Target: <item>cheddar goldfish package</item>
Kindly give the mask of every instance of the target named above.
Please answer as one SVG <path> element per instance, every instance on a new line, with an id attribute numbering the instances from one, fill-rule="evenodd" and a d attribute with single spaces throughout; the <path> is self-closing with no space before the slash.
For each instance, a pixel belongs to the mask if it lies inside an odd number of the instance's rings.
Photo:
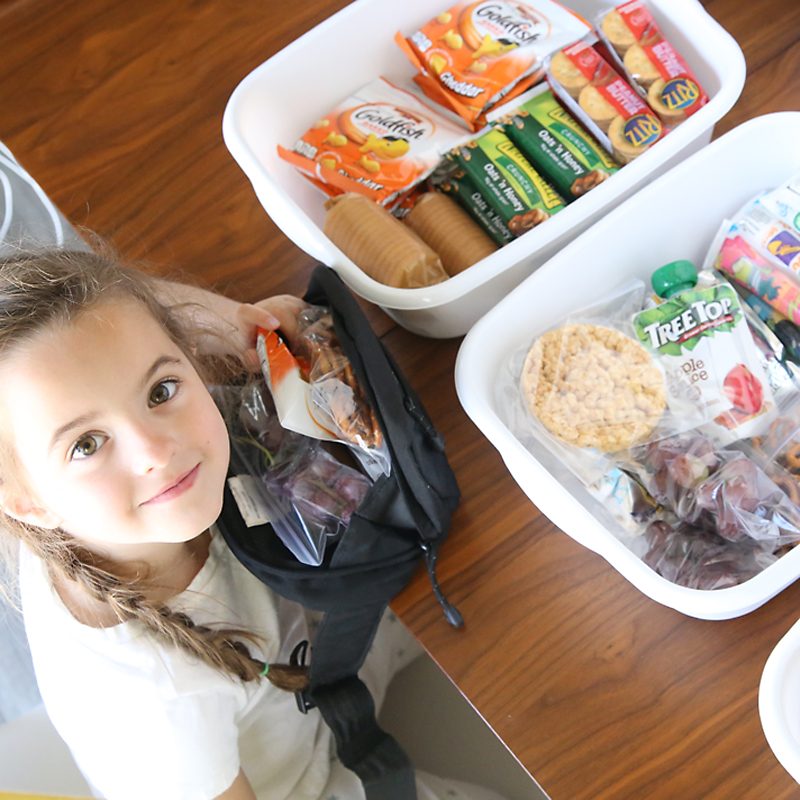
<path id="1" fill-rule="evenodd" d="M 479 0 L 479 2 L 460 2 L 441 13 L 406 39 L 400 32 L 394 39 L 420 72 L 414 79 L 426 95 L 462 117 L 473 130 L 481 129 L 489 110 L 526 90 L 543 76 L 543 61 L 549 54 L 585 36 L 591 29 L 585 20 L 553 0 L 531 0 L 527 2 L 515 2 L 511 0 Z"/>
<path id="2" fill-rule="evenodd" d="M 465 137 L 465 132 L 407 92 L 394 86 L 383 78 L 379 78 L 358 91 L 317 122 L 297 140 L 292 150 L 278 146 L 278 154 L 299 169 L 304 176 L 330 196 L 337 196 L 346 192 L 357 192 L 390 209 L 433 170 L 440 160 L 441 155 Z"/>

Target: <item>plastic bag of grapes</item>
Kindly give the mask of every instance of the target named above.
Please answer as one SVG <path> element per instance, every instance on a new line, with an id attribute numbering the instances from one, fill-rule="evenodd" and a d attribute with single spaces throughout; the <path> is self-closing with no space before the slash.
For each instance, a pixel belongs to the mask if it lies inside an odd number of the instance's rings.
<path id="1" fill-rule="evenodd" d="M 780 485 L 787 474 L 776 464 L 758 463 L 754 453 L 741 444 L 738 449 L 721 449 L 709 438 L 696 431 L 690 431 L 633 448 L 630 453 L 631 462 L 627 467 L 633 469 L 652 496 L 681 521 L 729 542 L 756 541 L 765 552 L 771 553 L 800 541 L 800 511 Z"/>

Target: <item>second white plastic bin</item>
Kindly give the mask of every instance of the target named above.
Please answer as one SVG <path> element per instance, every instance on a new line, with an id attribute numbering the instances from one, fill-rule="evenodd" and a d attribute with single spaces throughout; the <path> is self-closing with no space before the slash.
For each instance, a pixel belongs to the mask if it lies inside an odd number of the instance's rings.
<path id="1" fill-rule="evenodd" d="M 653 270 L 671 261 L 685 258 L 701 266 L 712 239 L 724 218 L 732 214 L 759 191 L 775 187 L 800 169 L 800 112 L 788 112 L 756 118 L 731 131 L 649 185 L 595 225 L 530 276 L 478 322 L 467 335 L 459 351 L 456 366 L 456 385 L 461 404 L 480 430 L 500 452 L 509 471 L 534 504 L 564 532 L 601 556 L 646 595 L 687 615 L 711 620 L 735 617 L 755 609 L 800 576 L 800 546 L 793 550 L 756 576 L 735 587 L 709 591 L 691 589 L 672 584 L 650 568 L 619 541 L 616 530 L 598 521 L 600 506 L 573 475 L 543 448 L 529 451 L 511 434 L 497 387 L 508 381 L 504 372 L 513 355 L 574 311 L 595 301 L 626 280 L 641 278 L 648 282 Z"/>

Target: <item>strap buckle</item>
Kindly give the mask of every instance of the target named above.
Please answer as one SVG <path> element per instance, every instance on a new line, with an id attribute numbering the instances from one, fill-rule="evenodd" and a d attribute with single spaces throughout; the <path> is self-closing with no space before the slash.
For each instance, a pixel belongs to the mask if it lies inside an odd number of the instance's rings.
<path id="1" fill-rule="evenodd" d="M 290 656 L 290 664 L 293 666 L 305 666 L 309 644 L 308 640 L 302 640 L 294 648 Z M 295 696 L 298 709 L 302 714 L 307 714 L 309 710 L 317 706 L 310 698 L 308 689 L 295 692 Z"/>

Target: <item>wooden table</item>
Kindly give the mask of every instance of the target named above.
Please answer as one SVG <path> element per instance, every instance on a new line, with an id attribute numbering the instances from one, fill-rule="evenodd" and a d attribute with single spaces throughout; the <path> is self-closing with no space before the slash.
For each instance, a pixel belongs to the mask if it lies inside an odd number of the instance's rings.
<path id="1" fill-rule="evenodd" d="M 439 581 L 468 621 L 462 631 L 448 627 L 421 571 L 393 607 L 520 761 L 555 800 L 775 800 L 800 797 L 800 789 L 783 770 L 767 746 L 757 714 L 758 682 L 769 652 L 800 615 L 800 583 L 744 618 L 723 622 L 693 620 L 648 600 L 598 557 L 579 546 L 538 513 L 509 476 L 496 452 L 466 417 L 456 399 L 452 374 L 459 341 L 426 341 L 399 328 L 381 312 L 365 303 L 372 321 L 422 397 L 445 439 L 464 497 L 440 560 Z M 240 300 L 253 300 L 278 292 L 302 292 L 314 264 L 280 233 L 264 213 L 246 178 L 225 149 L 220 132 L 223 109 L 236 84 L 253 68 L 345 4 L 345 0 L 309 0 L 291 5 L 275 0 L 84 0 L 80 3 L 46 0 L 0 0 L 0 136 L 70 219 L 107 237 L 126 255 L 181 269 Z M 750 72 L 741 99 L 717 127 L 717 135 L 760 113 L 800 108 L 800 5 L 779 0 L 705 0 L 706 9 L 740 41 Z"/>

